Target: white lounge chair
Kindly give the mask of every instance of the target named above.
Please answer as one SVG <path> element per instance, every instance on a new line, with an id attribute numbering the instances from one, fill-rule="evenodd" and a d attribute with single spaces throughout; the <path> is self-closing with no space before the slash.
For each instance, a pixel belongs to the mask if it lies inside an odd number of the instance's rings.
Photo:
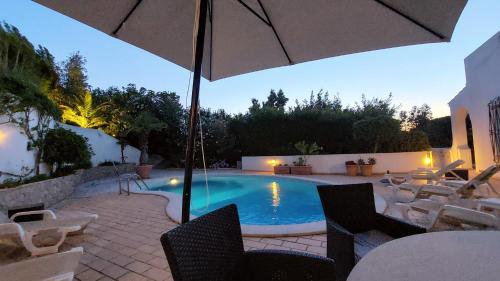
<path id="1" fill-rule="evenodd" d="M 72 231 L 67 234 L 69 235 L 73 235 L 82 233 L 84 229 L 88 226 L 88 224 L 94 221 L 98 218 L 98 215 L 84 212 L 72 211 L 63 211 L 59 212 L 60 216 L 58 217 L 53 211 L 49 210 L 37 210 L 35 211 L 19 212 L 10 217 L 11 222 L 15 222 L 16 218 L 33 215 L 42 214 L 43 216 L 43 220 L 36 221 L 22 222 L 18 223 L 23 227 L 24 231 L 36 231 L 40 229 L 47 228 L 55 228 L 76 226 L 80 227 L 76 231 Z"/>
<path id="2" fill-rule="evenodd" d="M 453 178 L 462 179 L 459 175 L 456 174 L 453 170 L 457 168 L 465 163 L 463 160 L 457 160 L 436 171 L 434 171 L 431 169 L 421 169 L 415 170 L 411 172 L 410 173 L 411 178 L 414 179 L 432 181 L 439 181 L 446 177 L 446 173 L 451 173 L 453 176 Z"/>
<path id="3" fill-rule="evenodd" d="M 482 185 L 488 185 L 488 194 L 495 193 L 496 195 L 500 195 L 494 188 L 490 181 L 490 180 L 500 169 L 500 165 L 494 164 L 487 168 L 470 180 L 467 181 L 463 180 L 446 180 L 441 182 L 441 184 L 451 187 L 455 188 L 459 188 L 463 187 L 477 189 Z"/>
<path id="4" fill-rule="evenodd" d="M 61 227 L 46 226 L 42 226 L 36 229 L 25 230 L 20 224 L 16 223 L 4 223 L 0 225 L 0 236 L 4 240 L 10 239 L 13 240 L 20 240 L 25 249 L 30 252 L 32 256 L 47 255 L 45 254 L 57 253 L 60 246 L 64 241 L 68 233 L 73 232 L 80 230 L 80 226 L 77 225 Z M 34 242 L 34 237 L 45 232 L 57 232 L 57 235 L 50 235 L 56 237 L 56 241 L 47 246 L 36 246 Z M 9 254 L 5 252 L 1 254 Z"/>
<path id="5" fill-rule="evenodd" d="M 429 168 L 418 169 L 410 172 L 407 177 L 405 182 L 402 183 L 398 180 L 392 177 L 388 177 L 389 183 L 393 186 L 401 186 L 402 189 L 404 189 L 404 186 L 410 184 L 416 180 L 425 180 L 429 183 L 436 183 L 446 178 L 446 173 L 451 173 L 454 179 L 464 180 L 460 176 L 452 171 L 465 163 L 463 160 L 457 160 L 438 170 L 429 169 Z"/>
<path id="6" fill-rule="evenodd" d="M 441 220 L 452 221 L 455 223 L 481 227 L 491 228 L 500 230 L 500 218 L 492 214 L 462 206 L 443 204 L 439 202 L 428 199 L 423 199 L 407 204 L 397 204 L 402 212 L 404 218 L 411 221 L 407 213 L 411 210 L 427 213 L 431 216 L 430 220 L 430 224 L 425 227 L 430 231 L 436 230 L 438 224 Z"/>
<path id="7" fill-rule="evenodd" d="M 70 250 L 70 251 L 48 255 L 41 257 L 31 258 L 17 262 L 11 263 L 0 267 L 0 279 L 8 281 L 72 281 L 74 277 L 74 273 L 78 265 L 83 252 L 83 247 L 78 247 Z"/>
<path id="8" fill-rule="evenodd" d="M 473 178 L 467 181 L 442 181 L 441 183 L 437 184 L 413 185 L 409 184 L 392 187 L 394 192 L 395 196 L 402 190 L 410 191 L 414 194 L 409 198 L 405 200 L 401 199 L 400 202 L 412 202 L 420 198 L 427 198 L 433 195 L 448 197 L 464 197 L 469 198 L 473 196 L 473 191 L 479 188 L 483 184 L 489 183 L 489 181 L 500 169 L 500 165 L 492 165 Z"/>

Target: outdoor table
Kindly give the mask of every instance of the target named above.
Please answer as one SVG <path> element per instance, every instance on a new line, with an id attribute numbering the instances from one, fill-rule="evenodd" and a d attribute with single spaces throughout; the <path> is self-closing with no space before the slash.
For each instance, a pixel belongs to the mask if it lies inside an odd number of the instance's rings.
<path id="1" fill-rule="evenodd" d="M 352 281 L 461 281 L 469 280 L 480 281 L 489 281 L 500 280 L 500 231 L 450 231 L 429 233 L 411 236 L 391 241 L 380 246 L 370 252 L 354 267 L 347 280 Z"/>

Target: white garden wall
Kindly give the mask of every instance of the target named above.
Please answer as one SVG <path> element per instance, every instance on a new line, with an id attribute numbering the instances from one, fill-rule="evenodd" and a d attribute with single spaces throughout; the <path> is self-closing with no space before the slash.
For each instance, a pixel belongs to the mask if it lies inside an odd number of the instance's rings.
<path id="1" fill-rule="evenodd" d="M 0 172 L 9 173 L 18 175 L 25 174 L 24 170 L 31 170 L 34 166 L 34 152 L 27 150 L 28 139 L 21 132 L 17 126 L 5 122 L 5 117 L 0 116 Z M 106 160 L 115 161 L 121 161 L 120 145 L 117 144 L 117 139 L 110 136 L 99 130 L 93 129 L 88 129 L 62 124 L 59 126 L 71 130 L 87 138 L 90 145 L 94 153 L 91 160 L 93 167 Z M 140 155 L 140 151 L 133 147 L 127 146 L 125 150 L 126 161 L 130 163 L 137 163 Z M 0 183 L 8 177 L 0 173 Z M 47 171 L 47 167 L 41 165 L 41 172 Z"/>
<path id="2" fill-rule="evenodd" d="M 364 154 L 339 154 L 317 155 L 312 155 L 308 157 L 308 162 L 312 167 L 313 173 L 320 174 L 341 174 L 345 173 L 345 162 L 350 160 L 355 161 L 360 158 L 367 160 L 370 156 L 376 158 L 377 162 L 373 169 L 374 173 L 382 174 L 388 170 L 392 173 L 405 173 L 418 168 L 425 166 L 425 159 L 430 152 L 425 151 L 419 152 L 386 153 Z M 273 171 L 273 164 L 285 164 L 292 165 L 295 160 L 300 156 L 246 156 L 242 157 L 242 169 L 253 171 Z"/>
<path id="3" fill-rule="evenodd" d="M 72 131 L 87 138 L 88 142 L 91 146 L 94 153 L 92 157 L 92 165 L 95 166 L 102 162 L 107 161 L 112 161 L 121 162 L 121 154 L 120 145 L 116 143 L 118 140 L 100 130 L 82 128 L 74 126 L 63 124 L 59 125 L 64 128 Z M 140 152 L 137 148 L 131 146 L 127 146 L 124 152 L 125 157 L 125 161 L 131 163 L 138 163 Z"/>

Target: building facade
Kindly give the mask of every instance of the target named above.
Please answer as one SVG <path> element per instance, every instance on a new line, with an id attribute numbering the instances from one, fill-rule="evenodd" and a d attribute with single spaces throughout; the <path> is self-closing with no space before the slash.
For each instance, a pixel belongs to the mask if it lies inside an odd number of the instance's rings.
<path id="1" fill-rule="evenodd" d="M 461 159 L 466 161 L 465 168 L 472 168 L 477 171 L 481 171 L 494 163 L 493 151 L 490 140 L 489 119 L 489 112 L 488 103 L 494 99 L 500 96 L 500 32 L 498 32 L 464 60 L 466 79 L 466 85 L 449 103 L 451 113 L 451 117 L 453 137 L 453 143 L 451 151 L 451 156 L 452 160 Z"/>

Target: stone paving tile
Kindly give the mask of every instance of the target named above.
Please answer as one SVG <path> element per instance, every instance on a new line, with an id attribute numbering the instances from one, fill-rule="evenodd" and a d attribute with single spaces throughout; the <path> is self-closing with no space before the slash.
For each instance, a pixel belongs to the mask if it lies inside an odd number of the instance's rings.
<path id="1" fill-rule="evenodd" d="M 97 271 L 90 269 L 87 270 L 77 275 L 76 276 L 77 279 L 81 281 L 95 281 L 101 278 L 101 277 L 105 277 L 102 274 Z"/>
<path id="2" fill-rule="evenodd" d="M 124 275 L 129 272 L 129 271 L 117 265 L 110 265 L 102 270 L 101 272 L 106 275 L 114 279 Z"/>
<path id="3" fill-rule="evenodd" d="M 126 266 L 126 268 L 137 273 L 142 273 L 151 268 L 151 266 L 142 262 L 138 261 L 134 261 Z"/>
<path id="4" fill-rule="evenodd" d="M 169 280 L 167 279 L 171 278 L 171 276 L 170 272 L 168 272 L 165 270 L 163 270 L 155 268 L 151 268 L 143 273 L 143 275 L 157 281 Z"/>
<path id="5" fill-rule="evenodd" d="M 128 272 L 128 273 L 124 275 L 117 280 L 122 281 L 145 281 L 149 280 L 149 279 L 143 276 L 133 272 Z"/>
<path id="6" fill-rule="evenodd" d="M 120 266 L 125 266 L 133 262 L 134 260 L 134 259 L 127 256 L 121 255 L 110 260 L 110 262 L 111 262 Z"/>

